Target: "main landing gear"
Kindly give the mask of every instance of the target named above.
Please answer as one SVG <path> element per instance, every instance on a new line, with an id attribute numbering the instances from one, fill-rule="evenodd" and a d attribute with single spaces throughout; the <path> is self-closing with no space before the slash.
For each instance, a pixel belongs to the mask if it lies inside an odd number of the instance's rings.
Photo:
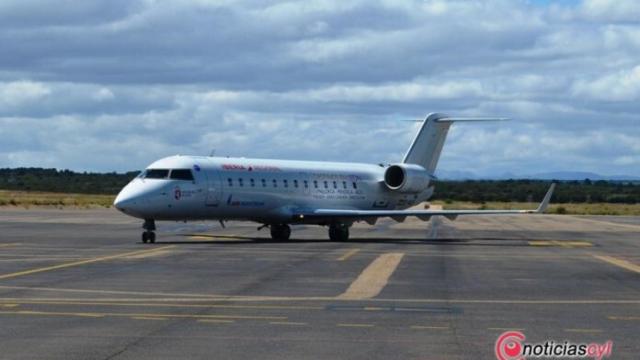
<path id="1" fill-rule="evenodd" d="M 329 226 L 329 237 L 331 241 L 340 242 L 344 242 L 349 240 L 349 225 L 342 223 L 334 223 Z"/>
<path id="2" fill-rule="evenodd" d="M 281 241 L 285 241 L 289 239 L 291 234 L 291 230 L 288 224 L 274 224 L 270 226 L 270 230 L 271 236 L 273 240 Z"/>
<path id="3" fill-rule="evenodd" d="M 145 221 L 142 227 L 145 231 L 142 234 L 142 242 L 145 243 L 149 242 L 150 243 L 155 243 L 156 237 L 154 230 L 155 231 L 156 230 L 155 221 L 152 219 L 145 219 Z"/>

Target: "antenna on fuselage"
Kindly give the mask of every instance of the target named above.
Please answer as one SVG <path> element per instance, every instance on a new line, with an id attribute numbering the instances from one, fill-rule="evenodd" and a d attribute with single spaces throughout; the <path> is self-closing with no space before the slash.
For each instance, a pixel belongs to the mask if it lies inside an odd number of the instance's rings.
<path id="1" fill-rule="evenodd" d="M 209 156 L 210 157 L 214 157 L 215 155 L 216 149 L 214 148 L 210 151 Z"/>

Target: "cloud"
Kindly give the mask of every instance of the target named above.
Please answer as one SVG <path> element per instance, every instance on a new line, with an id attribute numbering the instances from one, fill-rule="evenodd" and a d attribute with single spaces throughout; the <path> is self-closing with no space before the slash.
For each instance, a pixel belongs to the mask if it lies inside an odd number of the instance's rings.
<path id="1" fill-rule="evenodd" d="M 208 154 L 213 148 L 221 155 L 374 162 L 399 162 L 414 133 L 413 124 L 397 120 L 419 118 L 434 110 L 462 116 L 508 116 L 515 121 L 498 125 L 453 127 L 439 166 L 444 170 L 470 170 L 482 174 L 527 173 L 561 169 L 640 175 L 638 166 L 640 129 L 640 29 L 637 2 L 596 0 L 551 2 L 518 0 L 456 1 L 341 1 L 313 0 L 302 2 L 243 1 L 88 1 L 81 4 L 40 0 L 6 1 L 0 3 L 0 137 L 0 166 L 51 166 L 84 170 L 128 170 L 143 167 L 159 157 L 179 153 Z"/>

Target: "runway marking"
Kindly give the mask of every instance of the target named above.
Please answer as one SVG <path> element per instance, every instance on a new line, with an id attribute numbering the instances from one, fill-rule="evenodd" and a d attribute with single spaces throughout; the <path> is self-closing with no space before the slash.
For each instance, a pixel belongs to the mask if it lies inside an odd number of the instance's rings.
<path id="1" fill-rule="evenodd" d="M 566 248 L 585 247 L 592 247 L 593 245 L 592 243 L 585 241 L 567 241 L 545 240 L 535 240 L 531 241 L 527 241 L 530 246 L 539 246 L 543 247 L 554 246 Z"/>
<path id="2" fill-rule="evenodd" d="M 232 319 L 255 320 L 286 320 L 287 316 L 275 316 L 231 315 L 210 315 L 188 314 L 173 314 L 151 313 L 132 313 L 90 312 L 60 312 L 38 311 L 0 311 L 0 315 L 40 315 L 63 316 L 107 317 L 126 317 L 130 318 L 137 317 L 168 318 L 180 318 L 203 319 Z"/>
<path id="3" fill-rule="evenodd" d="M 200 323 L 222 323 L 227 324 L 236 322 L 234 321 L 236 320 L 218 319 L 200 319 L 196 321 Z"/>
<path id="4" fill-rule="evenodd" d="M 599 329 L 585 329 L 575 328 L 571 328 L 569 329 L 564 329 L 565 332 L 578 333 L 600 333 L 603 331 Z"/>
<path id="5" fill-rule="evenodd" d="M 70 316 L 85 317 L 100 318 L 106 316 L 103 314 L 91 312 L 54 312 L 36 311 L 32 311 L 24 310 L 22 311 L 0 311 L 0 315 L 24 315 L 47 316 Z"/>
<path id="6" fill-rule="evenodd" d="M 123 257 L 123 259 L 139 259 L 152 257 L 166 255 L 172 253 L 172 251 L 170 250 L 156 250 L 158 251 L 153 251 L 141 254 L 134 255 L 128 256 Z"/>
<path id="7" fill-rule="evenodd" d="M 612 256 L 600 255 L 591 255 L 595 258 L 608 263 L 625 269 L 633 272 L 640 273 L 640 266 L 631 263 L 631 262 L 613 257 Z"/>
<path id="8" fill-rule="evenodd" d="M 426 326 L 418 325 L 414 325 L 409 327 L 411 328 L 409 329 L 420 330 L 447 330 L 450 328 L 447 326 Z"/>
<path id="9" fill-rule="evenodd" d="M 629 321 L 640 321 L 640 316 L 608 316 L 607 318 L 610 320 Z"/>
<path id="10" fill-rule="evenodd" d="M 290 310 L 325 310 L 324 306 L 284 305 L 241 305 L 207 304 L 188 304 L 137 302 L 133 303 L 129 302 L 91 301 L 73 300 L 47 300 L 11 299 L 10 304 L 4 305 L 2 303 L 5 299 L 0 298 L 0 307 L 13 305 L 14 307 L 19 305 L 14 303 L 24 304 L 41 305 L 78 305 L 101 306 L 145 307 L 166 307 L 189 308 L 223 308 L 246 309 Z"/>
<path id="11" fill-rule="evenodd" d="M 488 327 L 487 330 L 496 331 L 523 331 L 526 329 L 522 328 L 518 328 L 514 327 L 513 328 L 499 327 Z"/>
<path id="12" fill-rule="evenodd" d="M 370 324 L 346 323 L 339 323 L 335 326 L 341 327 L 345 327 L 364 328 L 370 328 L 375 326 L 374 324 Z"/>
<path id="13" fill-rule="evenodd" d="M 9 243 L 7 244 L 0 244 L 0 248 L 10 247 L 15 246 L 21 244 L 19 243 Z"/>
<path id="14" fill-rule="evenodd" d="M 47 267 L 39 268 L 18 272 L 0 275 L 0 280 L 8 279 L 26 275 L 55 270 L 77 266 L 98 262 L 106 261 L 124 257 L 142 254 L 159 251 L 175 247 L 172 245 L 168 246 L 165 246 L 149 250 L 142 250 L 106 256 L 94 258 L 86 260 L 79 261 L 61 264 Z"/>
<path id="15" fill-rule="evenodd" d="M 360 251 L 360 249 L 358 248 L 353 248 L 355 249 L 350 249 L 337 259 L 339 261 L 346 261 Z"/>
<path id="16" fill-rule="evenodd" d="M 148 320 L 159 321 L 163 321 L 167 320 L 167 318 L 155 317 L 133 316 L 135 317 L 131 317 L 132 319 L 139 320 Z"/>
<path id="17" fill-rule="evenodd" d="M 366 268 L 362 272 L 352 283 L 346 291 L 336 298 L 340 299 L 357 300 L 373 298 L 379 294 L 386 285 L 390 277 L 396 269 L 403 257 L 405 253 L 388 253 L 379 256 Z"/>
<path id="18" fill-rule="evenodd" d="M 296 326 L 305 326 L 308 324 L 304 322 L 293 322 L 279 321 L 275 321 L 273 322 L 269 322 L 269 324 L 274 325 L 279 325 Z"/>

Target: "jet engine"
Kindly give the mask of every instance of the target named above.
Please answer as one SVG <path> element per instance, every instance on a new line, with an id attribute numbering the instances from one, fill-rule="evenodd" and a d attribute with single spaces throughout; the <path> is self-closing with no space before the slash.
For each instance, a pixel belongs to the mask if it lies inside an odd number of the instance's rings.
<path id="1" fill-rule="evenodd" d="M 431 177 L 426 169 L 419 165 L 402 163 L 391 165 L 385 170 L 384 177 L 384 182 L 388 189 L 404 193 L 418 193 L 427 189 Z"/>

